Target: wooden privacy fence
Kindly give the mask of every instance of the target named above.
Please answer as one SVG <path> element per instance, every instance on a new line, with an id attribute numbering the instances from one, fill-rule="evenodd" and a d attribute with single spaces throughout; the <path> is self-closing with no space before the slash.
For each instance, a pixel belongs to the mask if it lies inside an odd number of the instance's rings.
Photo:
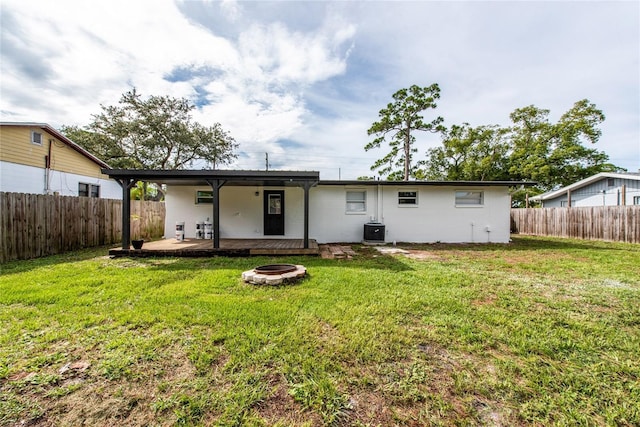
<path id="1" fill-rule="evenodd" d="M 0 192 L 0 262 L 19 259 L 26 259 L 55 254 L 96 246 L 121 243 L 122 227 L 122 201 L 109 199 Z M 147 239 L 161 237 L 164 233 L 165 207 L 163 202 L 131 201 L 131 237 Z"/>
<path id="2" fill-rule="evenodd" d="M 598 207 L 543 208 L 511 209 L 511 223 L 512 231 L 520 234 L 539 235 L 584 239 L 616 241 L 634 243 L 640 243 L 640 206 L 596 206 Z"/>

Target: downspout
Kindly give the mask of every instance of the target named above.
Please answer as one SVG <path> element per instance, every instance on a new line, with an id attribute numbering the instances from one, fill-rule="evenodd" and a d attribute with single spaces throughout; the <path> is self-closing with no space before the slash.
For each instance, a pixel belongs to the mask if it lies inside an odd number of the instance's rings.
<path id="1" fill-rule="evenodd" d="M 44 186 L 44 190 L 45 194 L 50 194 L 50 174 L 51 162 L 52 148 L 53 140 L 49 138 L 48 153 L 45 157 L 45 167 Z"/>
<path id="2" fill-rule="evenodd" d="M 376 185 L 376 190 L 374 194 L 374 198 L 373 213 L 370 217 L 371 222 L 379 222 L 379 198 L 378 189 Z"/>
<path id="3" fill-rule="evenodd" d="M 376 217 L 377 215 L 376 221 L 384 224 L 383 199 L 383 194 L 381 185 L 378 182 L 377 187 L 377 202 Z"/>

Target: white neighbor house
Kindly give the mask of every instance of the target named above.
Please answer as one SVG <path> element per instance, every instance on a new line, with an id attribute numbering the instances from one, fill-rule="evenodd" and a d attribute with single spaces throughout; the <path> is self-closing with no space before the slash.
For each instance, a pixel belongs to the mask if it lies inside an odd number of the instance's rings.
<path id="1" fill-rule="evenodd" d="M 122 199 L 122 187 L 100 170 L 109 166 L 47 124 L 43 123 L 0 122 L 0 191 L 6 192 L 42 194 L 58 194 L 64 196 L 79 196 L 118 199 Z"/>
<path id="2" fill-rule="evenodd" d="M 616 173 L 602 172 L 565 187 L 536 196 L 530 198 L 531 201 L 541 201 L 544 207 L 577 207 L 600 206 L 633 205 L 640 205 L 640 173 Z"/>

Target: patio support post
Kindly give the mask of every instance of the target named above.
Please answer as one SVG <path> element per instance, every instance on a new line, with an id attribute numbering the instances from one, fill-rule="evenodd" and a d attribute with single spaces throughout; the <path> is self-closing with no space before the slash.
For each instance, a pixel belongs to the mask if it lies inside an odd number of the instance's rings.
<path id="1" fill-rule="evenodd" d="M 309 249 L 309 190 L 314 184 L 308 182 L 304 182 L 303 188 L 304 192 L 304 249 Z"/>
<path id="2" fill-rule="evenodd" d="M 212 189 L 213 213 L 213 245 L 214 249 L 220 249 L 220 226 L 219 224 L 220 212 L 219 199 L 220 201 L 219 192 L 220 188 L 227 182 L 223 180 L 215 179 L 217 180 L 206 180 Z"/>
<path id="3" fill-rule="evenodd" d="M 131 202 L 130 193 L 130 189 L 136 184 L 136 180 L 132 178 L 117 179 L 117 181 L 123 189 L 122 200 L 122 249 L 127 250 L 130 248 L 130 219 L 131 211 L 130 200 Z"/>

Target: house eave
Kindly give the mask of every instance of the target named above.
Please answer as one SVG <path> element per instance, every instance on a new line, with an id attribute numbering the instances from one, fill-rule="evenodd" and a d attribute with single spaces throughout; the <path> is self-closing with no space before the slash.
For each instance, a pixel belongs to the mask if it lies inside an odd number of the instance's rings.
<path id="1" fill-rule="evenodd" d="M 317 184 L 320 186 L 326 185 L 327 186 L 346 185 L 351 186 L 374 186 L 378 185 L 385 186 L 443 186 L 466 187 L 498 187 L 529 186 L 533 186 L 537 184 L 536 182 L 526 181 L 387 181 L 365 180 L 322 180 Z"/>

